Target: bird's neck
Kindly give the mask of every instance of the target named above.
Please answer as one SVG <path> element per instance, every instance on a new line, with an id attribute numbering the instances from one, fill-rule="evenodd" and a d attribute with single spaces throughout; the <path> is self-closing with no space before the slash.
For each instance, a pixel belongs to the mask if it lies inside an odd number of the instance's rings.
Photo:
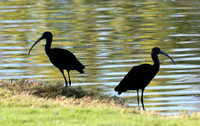
<path id="1" fill-rule="evenodd" d="M 159 63 L 158 55 L 156 54 L 151 54 L 152 59 L 154 63 L 153 66 L 158 67 L 159 69 L 160 65 L 160 61 Z"/>
<path id="2" fill-rule="evenodd" d="M 51 39 L 46 39 L 45 52 L 47 53 L 52 49 L 50 49 L 52 41 L 52 37 Z"/>

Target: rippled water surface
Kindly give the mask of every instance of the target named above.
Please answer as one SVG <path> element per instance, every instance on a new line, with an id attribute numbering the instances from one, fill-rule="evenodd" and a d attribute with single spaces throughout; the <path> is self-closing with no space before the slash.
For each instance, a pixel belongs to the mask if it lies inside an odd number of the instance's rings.
<path id="1" fill-rule="evenodd" d="M 147 110 L 155 110 L 163 114 L 177 114 L 181 111 L 192 112 L 200 111 L 200 50 L 200 2 L 195 0 L 182 1 L 170 0 L 157 1 L 117 0 L 98 0 L 94 1 L 90 0 L 84 1 L 74 0 L 40 0 L 36 1 L 24 0 L 11 0 L 7 1 L 0 1 L 0 79 L 27 79 L 32 81 L 57 82 L 64 83 L 63 77 L 57 68 L 54 67 L 50 62 L 44 51 L 45 39 L 35 46 L 29 56 L 27 54 L 29 49 L 34 42 L 41 36 L 44 31 L 51 31 L 54 36 L 52 46 L 67 49 L 74 53 L 77 57 L 86 67 L 85 74 L 80 74 L 76 71 L 71 71 L 72 86 L 82 85 L 85 88 L 91 89 L 101 88 L 105 94 L 118 95 L 113 89 L 133 66 L 143 63 L 152 63 L 150 54 L 153 47 L 159 47 L 173 58 L 177 65 L 174 65 L 166 56 L 158 55 L 161 62 L 161 68 L 158 74 L 148 86 L 145 91 L 144 96 L 145 105 Z M 129 91 L 119 96 L 125 98 L 134 109 L 137 106 L 136 97 L 136 91 Z"/>

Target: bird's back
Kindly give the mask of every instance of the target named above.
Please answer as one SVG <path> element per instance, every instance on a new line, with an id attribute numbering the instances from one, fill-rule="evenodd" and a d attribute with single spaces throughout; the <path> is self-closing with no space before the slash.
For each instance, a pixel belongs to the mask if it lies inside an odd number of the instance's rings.
<path id="1" fill-rule="evenodd" d="M 54 48 L 50 50 L 51 51 L 47 53 L 48 56 L 53 65 L 60 69 L 72 70 L 76 70 L 80 72 L 80 73 L 84 73 L 85 72 L 81 69 L 83 69 L 86 67 L 82 64 L 81 64 L 75 56 L 74 54 L 67 50 L 56 48 Z"/>
<path id="2" fill-rule="evenodd" d="M 115 88 L 115 92 L 116 90 L 120 95 L 123 91 L 124 92 L 128 90 L 131 90 L 144 89 L 150 82 L 155 76 L 157 73 L 159 69 L 159 68 L 154 67 L 153 65 L 147 64 L 141 64 L 143 65 L 135 66 L 125 75 L 125 77 L 120 81 L 119 85 Z"/>

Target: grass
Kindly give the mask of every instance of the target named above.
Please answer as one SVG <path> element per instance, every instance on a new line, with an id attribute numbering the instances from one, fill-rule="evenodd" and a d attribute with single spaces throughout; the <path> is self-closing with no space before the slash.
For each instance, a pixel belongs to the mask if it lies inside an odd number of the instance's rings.
<path id="1" fill-rule="evenodd" d="M 110 97 L 106 95 L 101 95 L 98 91 L 88 91 L 84 90 L 80 87 L 71 87 L 67 89 L 61 84 L 54 84 L 48 85 L 44 83 L 38 82 L 31 82 L 24 80 L 15 80 L 13 81 L 9 80 L 0 82 L 0 126 L 52 126 L 56 125 L 63 126 L 151 126 L 189 126 L 187 125 L 198 126 L 200 123 L 200 113 L 195 113 L 190 115 L 184 114 L 173 116 L 161 116 L 149 111 L 145 112 L 141 111 L 137 111 L 127 106 L 125 101 L 119 98 L 114 97 Z"/>

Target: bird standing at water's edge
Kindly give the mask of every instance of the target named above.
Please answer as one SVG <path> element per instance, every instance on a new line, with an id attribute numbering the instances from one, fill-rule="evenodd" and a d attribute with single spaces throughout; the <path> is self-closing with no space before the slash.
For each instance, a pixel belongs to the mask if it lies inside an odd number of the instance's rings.
<path id="1" fill-rule="evenodd" d="M 125 76 L 120 82 L 118 86 L 116 88 L 115 86 L 115 91 L 118 92 L 119 96 L 122 92 L 126 92 L 128 90 L 136 90 L 137 92 L 137 96 L 138 108 L 139 106 L 139 89 L 143 90 L 142 91 L 141 97 L 141 101 L 143 109 L 144 111 L 145 109 L 143 102 L 143 93 L 145 89 L 146 86 L 148 85 L 158 72 L 160 67 L 160 63 L 158 58 L 158 54 L 162 54 L 170 58 L 174 64 L 175 66 L 175 63 L 171 57 L 167 54 L 161 51 L 160 48 L 156 47 L 155 47 L 152 49 L 151 56 L 154 63 L 153 65 L 147 64 L 142 64 L 138 66 L 134 66 Z"/>
<path id="2" fill-rule="evenodd" d="M 68 86 L 68 83 L 66 78 L 64 74 L 64 69 L 67 70 L 68 74 L 69 82 L 69 86 L 71 86 L 70 71 L 71 70 L 76 70 L 81 73 L 84 73 L 83 68 L 84 70 L 85 66 L 81 64 L 75 56 L 74 54 L 69 51 L 64 49 L 56 48 L 51 49 L 51 45 L 53 37 L 52 33 L 47 31 L 48 32 L 44 32 L 42 36 L 33 44 L 28 53 L 28 55 L 29 55 L 32 49 L 37 43 L 43 39 L 46 39 L 45 51 L 51 62 L 51 63 L 59 69 L 63 76 L 65 81 L 66 87 Z"/>

